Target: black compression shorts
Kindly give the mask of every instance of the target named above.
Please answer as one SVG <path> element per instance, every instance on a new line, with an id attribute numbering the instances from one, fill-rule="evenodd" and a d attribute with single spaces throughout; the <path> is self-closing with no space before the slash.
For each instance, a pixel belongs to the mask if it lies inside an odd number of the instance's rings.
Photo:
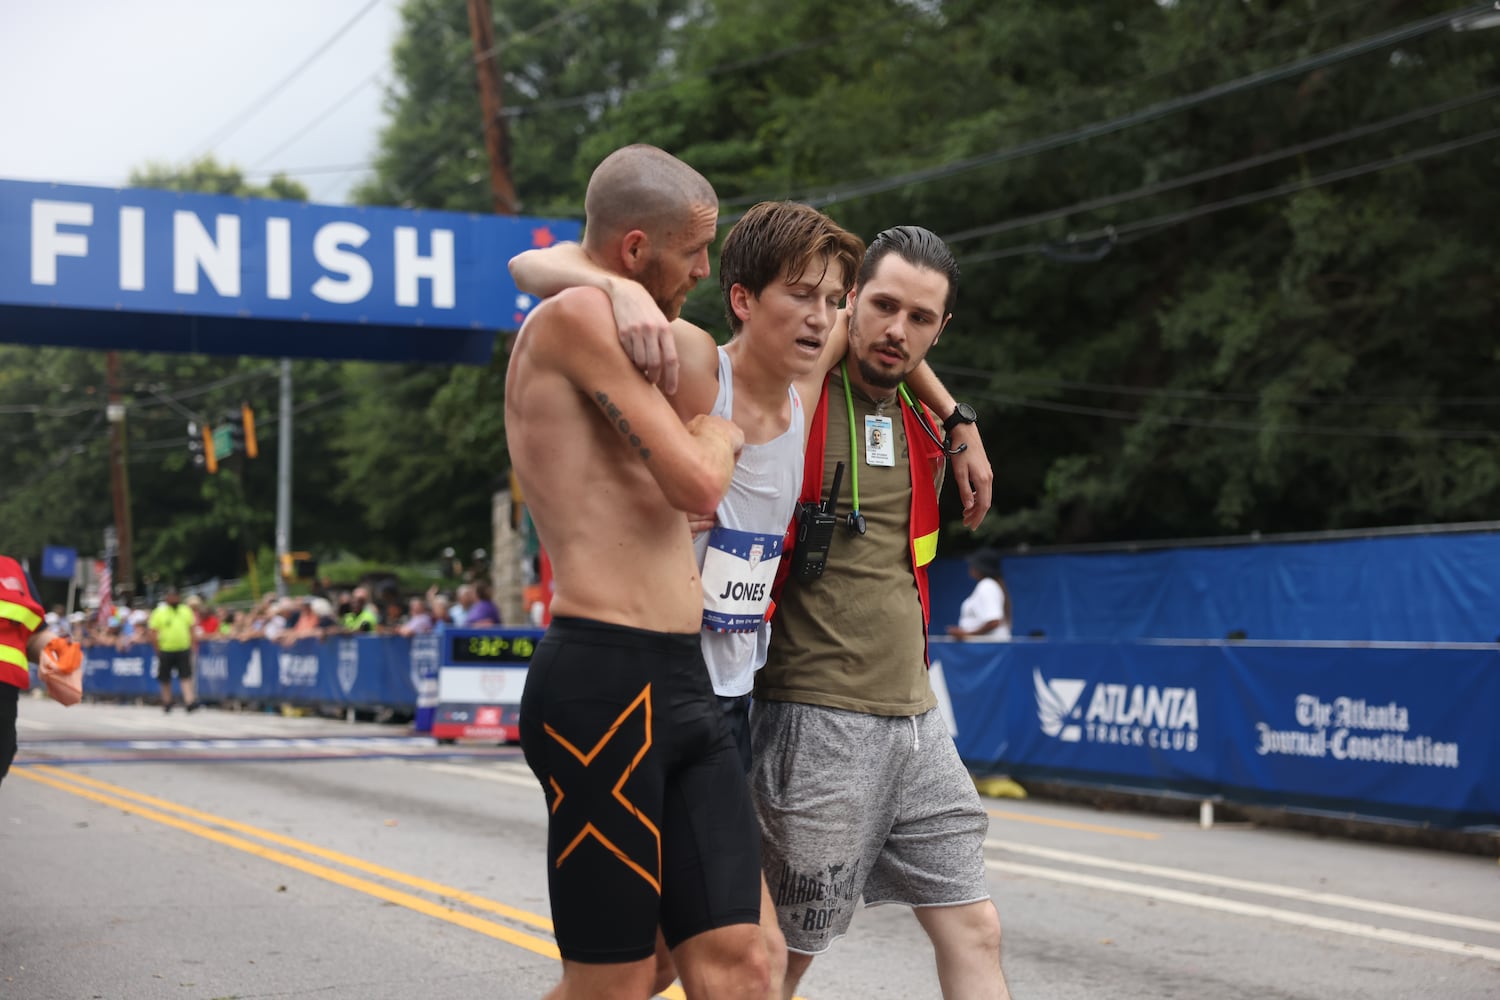
<path id="1" fill-rule="evenodd" d="M 718 696 L 717 701 L 726 726 L 736 747 L 743 770 L 748 776 L 752 765 L 752 756 L 749 717 L 751 694 L 736 696 Z"/>
<path id="2" fill-rule="evenodd" d="M 725 726 L 701 654 L 699 635 L 649 632 L 576 618 L 555 618 L 531 660 L 520 712 L 520 732 L 525 758 L 546 792 L 550 813 L 548 837 L 549 886 L 556 937 L 564 959 L 590 963 L 632 962 L 653 955 L 658 924 L 670 948 L 705 930 L 758 921 L 760 900 L 759 832 L 737 750 Z"/>

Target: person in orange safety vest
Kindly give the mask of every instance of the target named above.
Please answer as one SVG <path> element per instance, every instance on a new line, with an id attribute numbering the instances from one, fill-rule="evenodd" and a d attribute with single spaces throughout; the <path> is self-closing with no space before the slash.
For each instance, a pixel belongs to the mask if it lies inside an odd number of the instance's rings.
<path id="1" fill-rule="evenodd" d="M 45 685 L 54 698 L 65 704 L 75 704 L 81 695 L 81 649 L 77 644 L 57 635 L 46 626 L 43 608 L 28 573 L 15 559 L 0 554 L 0 782 L 6 777 L 17 750 L 17 714 L 19 695 L 30 687 L 29 662 L 38 662 Z"/>

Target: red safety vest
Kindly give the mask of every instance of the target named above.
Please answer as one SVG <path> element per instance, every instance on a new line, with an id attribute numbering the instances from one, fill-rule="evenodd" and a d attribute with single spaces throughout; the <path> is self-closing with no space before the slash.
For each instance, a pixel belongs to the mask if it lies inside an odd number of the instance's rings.
<path id="1" fill-rule="evenodd" d="M 29 591 L 24 570 L 16 560 L 0 554 L 0 682 L 14 686 L 23 691 L 30 689 L 27 650 L 28 641 L 44 621 L 44 610 Z"/>
<path id="2" fill-rule="evenodd" d="M 932 484 L 945 459 L 942 451 L 916 421 L 926 419 L 935 422 L 924 404 L 920 415 L 902 400 L 900 405 L 908 448 L 912 486 L 909 525 L 911 563 L 921 606 L 924 628 L 924 657 L 926 653 L 925 636 L 930 620 L 930 602 L 927 566 L 935 558 L 940 522 L 937 488 L 925 488 L 923 484 Z M 806 450 L 801 502 L 816 502 L 821 499 L 828 420 L 829 385 L 826 381 L 812 418 Z M 796 518 L 788 527 L 773 593 L 779 595 L 794 562 L 790 557 L 795 546 Z"/>

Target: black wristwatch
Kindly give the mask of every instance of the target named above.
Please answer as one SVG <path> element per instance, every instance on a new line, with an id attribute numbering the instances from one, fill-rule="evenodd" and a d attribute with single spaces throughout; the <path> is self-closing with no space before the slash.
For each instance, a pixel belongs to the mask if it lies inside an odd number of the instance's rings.
<path id="1" fill-rule="evenodd" d="M 945 433 L 950 432 L 960 423 L 973 424 L 977 423 L 977 415 L 972 406 L 966 403 L 958 402 L 952 413 L 943 421 L 942 426 Z"/>

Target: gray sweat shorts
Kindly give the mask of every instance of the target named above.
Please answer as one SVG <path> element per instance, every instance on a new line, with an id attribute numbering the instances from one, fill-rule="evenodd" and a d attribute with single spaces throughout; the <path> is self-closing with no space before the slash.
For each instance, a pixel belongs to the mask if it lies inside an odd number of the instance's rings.
<path id="1" fill-rule="evenodd" d="M 786 702 L 756 701 L 751 719 L 754 758 L 751 773 L 752 793 L 762 829 L 762 866 L 788 947 L 799 954 L 819 954 L 846 933 L 859 897 L 868 905 L 899 903 L 914 907 L 958 905 L 989 899 L 982 849 L 989 824 L 971 777 L 959 758 L 939 710 L 919 716 L 879 716 Z"/>

